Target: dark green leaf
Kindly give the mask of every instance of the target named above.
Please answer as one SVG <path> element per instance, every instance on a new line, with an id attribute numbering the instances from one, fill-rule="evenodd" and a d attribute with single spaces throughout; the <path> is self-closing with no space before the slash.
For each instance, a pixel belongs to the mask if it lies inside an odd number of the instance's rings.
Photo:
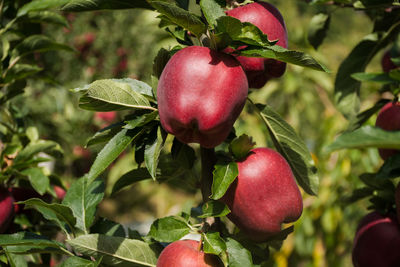
<path id="1" fill-rule="evenodd" d="M 372 107 L 358 114 L 355 118 L 351 120 L 347 129 L 346 128 L 346 132 L 350 132 L 355 130 L 362 126 L 369 118 L 382 108 L 385 104 L 389 102 L 389 100 L 385 99 L 381 99 Z"/>
<path id="2" fill-rule="evenodd" d="M 186 221 L 179 217 L 173 216 L 162 218 L 155 220 L 151 226 L 150 231 L 148 235 L 154 239 L 160 242 L 173 242 L 180 239 L 191 232 L 191 228 Z"/>
<path id="3" fill-rule="evenodd" d="M 28 168 L 30 169 L 26 169 L 21 172 L 22 174 L 28 176 L 29 181 L 33 188 L 41 195 L 42 195 L 48 190 L 50 185 L 50 181 L 48 177 L 44 174 L 41 168 Z"/>
<path id="4" fill-rule="evenodd" d="M 308 29 L 308 40 L 311 45 L 316 49 L 321 45 L 326 36 L 326 34 L 329 28 L 330 22 L 330 15 L 321 13 L 316 15 L 311 19 Z"/>
<path id="5" fill-rule="evenodd" d="M 152 7 L 148 4 L 146 0 L 133 0 L 135 1 L 129 0 L 70 0 L 62 9 L 63 11 L 76 12 L 88 11 L 103 10 L 112 9 L 110 10 L 119 9 L 124 9 L 141 8 L 152 9 Z"/>
<path id="6" fill-rule="evenodd" d="M 150 104 L 149 99 L 153 101 L 152 89 L 150 86 L 143 82 L 133 79 L 128 78 L 124 79 L 114 79 L 98 80 L 85 87 L 82 89 L 74 89 L 87 92 L 80 100 L 79 106 L 84 109 L 99 111 L 107 111 L 119 109 L 139 109 L 156 110 Z"/>
<path id="7" fill-rule="evenodd" d="M 399 153 L 390 157 L 384 161 L 384 163 L 379 170 L 376 175 L 377 179 L 381 179 L 394 178 L 400 177 L 400 153 Z"/>
<path id="8" fill-rule="evenodd" d="M 105 218 L 101 218 L 91 227 L 91 231 L 90 231 L 92 234 L 95 233 L 103 234 L 109 236 L 127 237 L 126 236 L 125 230 L 123 226 L 123 225 L 120 224 L 109 220 Z"/>
<path id="9" fill-rule="evenodd" d="M 113 266 L 130 266 L 134 267 L 145 266 L 156 266 L 157 259 L 157 255 L 148 244 L 143 241 L 119 237 L 109 236 L 98 234 L 92 234 L 88 235 L 83 235 L 71 240 L 67 241 L 76 251 L 86 256 L 90 256 L 96 259 L 102 258 L 102 263 Z"/>
<path id="10" fill-rule="evenodd" d="M 96 158 L 88 174 L 89 183 L 95 179 L 115 160 L 126 148 L 133 140 L 142 134 L 142 130 L 135 130 L 122 129 L 119 133 L 114 136 L 103 148 L 99 153 Z"/>
<path id="11" fill-rule="evenodd" d="M 19 232 L 17 233 L 8 235 L 4 234 L 0 235 L 0 246 L 2 247 L 13 246 L 43 246 L 57 248 L 64 247 L 62 244 L 48 239 L 47 237 L 38 235 L 34 233 L 26 232 Z"/>
<path id="12" fill-rule="evenodd" d="M 140 115 L 134 119 L 129 119 L 125 121 L 126 125 L 125 124 L 124 128 L 129 129 L 134 129 L 134 128 L 143 126 L 151 122 L 152 121 L 158 120 L 158 112 L 157 110 L 150 113 L 147 113 Z"/>
<path id="13" fill-rule="evenodd" d="M 26 55 L 31 54 L 35 52 L 42 52 L 54 50 L 63 50 L 73 52 L 71 51 L 75 51 L 69 46 L 64 44 L 58 43 L 54 41 L 48 37 L 43 35 L 32 35 L 26 38 L 13 49 L 11 53 L 11 61 L 18 57 L 22 57 Z"/>
<path id="14" fill-rule="evenodd" d="M 15 66 L 8 71 L 5 78 L 4 79 L 4 83 L 9 83 L 16 80 L 23 79 L 24 79 L 43 70 L 43 69 L 39 67 L 34 65 L 22 64 L 16 64 Z"/>
<path id="15" fill-rule="evenodd" d="M 207 28 L 206 26 L 197 15 L 191 13 L 173 4 L 167 2 L 159 1 L 155 1 L 149 0 L 148 2 L 159 12 L 167 17 L 171 21 L 177 25 L 178 25 L 189 31 L 195 35 L 200 37 L 202 33 L 205 33 Z"/>
<path id="16" fill-rule="evenodd" d="M 82 177 L 74 182 L 69 189 L 66 194 L 64 198 L 62 203 L 70 208 L 76 219 L 76 223 L 77 224 L 73 225 L 80 229 L 86 233 L 88 233 L 88 230 L 94 221 L 97 208 L 97 205 L 100 203 L 104 196 L 104 183 L 100 180 L 96 180 L 89 184 L 87 177 Z"/>
<path id="17" fill-rule="evenodd" d="M 216 217 L 220 217 L 225 216 L 230 213 L 230 210 L 228 206 L 221 202 L 219 201 L 211 200 L 202 205 L 202 215 L 198 216 L 199 218 Z"/>
<path id="18" fill-rule="evenodd" d="M 224 196 L 224 195 L 233 181 L 237 178 L 238 174 L 238 167 L 236 162 L 230 162 L 228 163 L 217 163 L 213 172 L 213 174 L 212 195 L 209 197 L 215 200 L 219 199 Z"/>
<path id="19" fill-rule="evenodd" d="M 361 42 L 355 46 L 351 52 L 341 64 L 335 79 L 335 99 L 338 109 L 343 113 L 345 117 L 350 118 L 355 117 L 359 109 L 360 103 L 359 94 L 361 83 L 350 76 L 355 73 L 364 72 L 364 71 L 368 64 L 379 50 L 387 45 L 397 34 L 400 28 L 400 24 L 396 26 L 392 28 L 382 36 L 377 33 L 375 33 L 365 36 Z"/>
<path id="20" fill-rule="evenodd" d="M 250 251 L 249 251 L 242 246 L 239 242 L 231 238 L 227 238 L 226 241 L 227 250 L 229 262 L 229 267 L 242 267 L 247 266 L 252 267 L 253 265 L 252 257 Z"/>
<path id="21" fill-rule="evenodd" d="M 194 149 L 188 145 L 181 142 L 176 138 L 174 138 L 173 143 L 171 148 L 171 152 L 172 158 L 178 162 L 183 168 L 190 169 L 192 168 L 196 159 L 196 157 Z"/>
<path id="22" fill-rule="evenodd" d="M 48 23 L 60 25 L 66 27 L 68 27 L 68 22 L 66 18 L 60 14 L 55 12 L 45 11 L 40 11 L 38 12 L 32 12 L 28 13 L 25 17 L 22 18 L 23 21 L 28 21 L 34 23 Z"/>
<path id="23" fill-rule="evenodd" d="M 186 10 L 188 10 L 189 6 L 189 1 L 191 0 L 175 0 L 176 4 L 180 7 Z"/>
<path id="24" fill-rule="evenodd" d="M 114 185 L 112 190 L 112 194 L 116 193 L 117 192 L 123 188 L 137 182 L 148 179 L 151 179 L 152 177 L 149 172 L 146 168 L 139 168 L 130 171 L 121 176 L 118 180 Z"/>
<path id="25" fill-rule="evenodd" d="M 65 4 L 71 0 L 34 0 L 30 2 L 29 2 L 23 6 L 18 11 L 17 17 L 18 16 L 20 16 L 24 15 L 29 12 L 34 11 L 39 11 L 46 10 L 59 7 Z"/>
<path id="26" fill-rule="evenodd" d="M 200 2 L 200 6 L 203 13 L 206 19 L 209 24 L 214 26 L 217 24 L 217 20 L 219 17 L 226 16 L 223 9 L 216 0 L 201 0 Z"/>
<path id="27" fill-rule="evenodd" d="M 53 141 L 42 140 L 36 141 L 38 142 L 28 144 L 22 151 L 20 151 L 14 161 L 16 163 L 27 160 L 34 156 L 40 152 L 44 152 L 49 154 L 52 155 L 59 155 L 63 153 L 61 148 L 58 144 Z"/>
<path id="28" fill-rule="evenodd" d="M 219 232 L 207 232 L 209 233 L 202 234 L 203 245 L 203 249 L 205 253 L 218 255 L 224 252 L 227 248 L 225 242 L 220 236 Z"/>
<path id="29" fill-rule="evenodd" d="M 391 78 L 388 73 L 365 73 L 361 72 L 359 73 L 354 73 L 350 76 L 354 79 L 361 82 L 375 82 L 385 84 L 394 83 L 398 82 L 398 81 Z"/>
<path id="30" fill-rule="evenodd" d="M 21 204 L 25 204 L 25 208 L 34 208 L 43 215 L 46 219 L 54 222 L 66 232 L 69 232 L 68 228 L 72 230 L 76 222 L 76 218 L 73 215 L 71 208 L 65 205 L 59 204 L 53 203 L 55 204 L 49 204 L 40 199 L 33 198 L 25 201 L 19 202 L 17 203 Z"/>
<path id="31" fill-rule="evenodd" d="M 102 143 L 107 142 L 114 136 L 119 132 L 120 132 L 123 125 L 122 123 L 116 123 L 118 124 L 113 124 L 102 129 L 98 131 L 95 135 L 90 138 L 89 139 L 86 144 L 86 147 Z"/>
<path id="32" fill-rule="evenodd" d="M 394 192 L 394 186 L 392 182 L 388 179 L 383 179 L 379 177 L 374 173 L 365 173 L 359 176 L 360 180 L 369 187 L 375 190 L 388 190 Z"/>
<path id="33" fill-rule="evenodd" d="M 249 48 L 244 50 L 240 50 L 240 55 L 250 57 L 255 57 L 270 58 L 304 67 L 307 67 L 319 71 L 330 72 L 325 66 L 318 62 L 308 54 L 302 52 L 290 50 L 284 48 L 277 45 L 261 48 Z"/>
<path id="34" fill-rule="evenodd" d="M 362 187 L 364 188 L 360 188 L 353 190 L 352 194 L 343 198 L 342 201 L 345 204 L 343 205 L 348 205 L 353 203 L 364 198 L 368 197 L 372 195 L 374 190 L 372 188 L 368 187 Z"/>
<path id="35" fill-rule="evenodd" d="M 396 149 L 400 149 L 400 131 L 386 131 L 381 129 L 381 128 L 369 126 L 364 126 L 352 132 L 346 132 L 339 136 L 332 144 L 328 145 L 325 149 L 327 153 L 337 150 L 342 149 L 361 149 L 371 147 L 387 148 Z"/>
<path id="36" fill-rule="evenodd" d="M 298 183 L 308 194 L 317 195 L 319 182 L 315 165 L 310 153 L 304 141 L 298 136 L 293 128 L 277 113 L 268 106 L 264 106 L 264 109 L 259 113 L 268 128 L 271 138 L 276 148 L 279 152 L 289 163 Z"/>
<path id="37" fill-rule="evenodd" d="M 150 136 L 146 143 L 145 147 L 144 158 L 146 166 L 146 167 L 154 180 L 156 179 L 156 175 L 159 158 L 162 149 L 164 145 L 166 135 L 161 132 L 164 131 L 160 128 L 162 127 L 156 127 L 150 134 Z"/>

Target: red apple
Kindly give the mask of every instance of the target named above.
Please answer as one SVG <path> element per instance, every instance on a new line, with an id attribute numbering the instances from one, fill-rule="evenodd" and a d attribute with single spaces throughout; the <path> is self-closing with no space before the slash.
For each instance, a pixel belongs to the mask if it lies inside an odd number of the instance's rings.
<path id="1" fill-rule="evenodd" d="M 267 35 L 269 40 L 278 40 L 277 45 L 286 48 L 288 47 L 288 39 L 285 24 L 283 18 L 278 9 L 271 4 L 264 2 L 260 2 L 256 3 L 253 3 L 235 8 L 231 10 L 227 11 L 227 15 L 231 16 L 238 19 L 242 22 L 250 22 L 259 28 L 263 33 Z M 261 88 L 270 79 L 279 77 L 283 75 L 286 69 L 286 63 L 271 59 L 255 58 L 239 56 L 237 58 L 242 65 L 246 73 L 249 83 L 249 87 L 254 88 Z"/>
<path id="2" fill-rule="evenodd" d="M 116 118 L 116 114 L 117 115 L 115 111 L 112 111 L 108 112 L 96 112 L 95 115 L 95 119 L 101 121 L 103 121 L 109 123 L 113 122 Z"/>
<path id="3" fill-rule="evenodd" d="M 391 55 L 390 51 L 386 51 L 383 56 L 381 61 L 381 65 L 384 72 L 389 72 L 393 69 L 397 68 L 397 66 L 393 63 L 391 59 Z"/>
<path id="4" fill-rule="evenodd" d="M 400 182 L 397 186 L 395 193 L 395 201 L 396 209 L 397 219 L 399 223 L 400 221 Z"/>
<path id="5" fill-rule="evenodd" d="M 378 114 L 376 121 L 376 126 L 388 131 L 396 131 L 400 130 L 400 102 L 392 102 L 388 103 L 382 108 Z M 390 157 L 399 152 L 399 150 L 391 149 L 378 149 L 379 153 L 382 159 L 385 160 Z"/>
<path id="6" fill-rule="evenodd" d="M 400 230 L 399 225 L 395 218 L 390 216 L 383 216 L 377 212 L 372 212 L 362 219 L 358 227 L 354 241 L 352 253 L 352 259 L 355 267 L 396 267 L 400 266 Z"/>
<path id="7" fill-rule="evenodd" d="M 14 209 L 13 202 L 14 204 L 14 199 L 10 192 L 8 190 L 4 188 L 0 188 L 0 234 L 4 233 L 7 229 L 13 218 L 14 214 Z"/>
<path id="8" fill-rule="evenodd" d="M 195 240 L 180 240 L 172 243 L 167 246 L 161 253 L 158 259 L 156 267 L 214 267 L 222 267 L 223 265 L 217 256 L 210 254 L 206 254 L 200 250 L 200 242 Z"/>
<path id="9" fill-rule="evenodd" d="M 193 46 L 182 49 L 169 60 L 162 73 L 158 85 L 157 91 L 158 107 L 161 124 L 166 131 L 174 135 L 183 143 L 200 143 L 203 147 L 210 148 L 217 146 L 224 141 L 230 132 L 235 121 L 242 110 L 247 96 L 248 84 L 245 73 L 237 60 L 232 56 L 212 50 L 206 47 Z"/>
<path id="10" fill-rule="evenodd" d="M 289 164 L 278 152 L 268 148 L 257 148 L 251 150 L 249 154 L 244 160 L 237 162 L 239 174 L 237 178 L 231 185 L 221 200 L 231 209 L 231 213 L 227 215 L 229 219 L 250 238 L 255 241 L 264 241 L 273 235 L 281 232 L 281 223 L 287 223 L 296 221 L 301 215 L 303 206 L 302 201 L 302 197 Z"/>
<path id="11" fill-rule="evenodd" d="M 63 200 L 65 196 L 66 192 L 62 187 L 55 185 L 54 186 L 54 190 L 56 195 L 59 200 Z"/>

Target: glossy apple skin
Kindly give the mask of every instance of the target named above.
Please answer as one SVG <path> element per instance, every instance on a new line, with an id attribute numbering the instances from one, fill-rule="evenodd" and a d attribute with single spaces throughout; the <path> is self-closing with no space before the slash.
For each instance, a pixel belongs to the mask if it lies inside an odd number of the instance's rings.
<path id="1" fill-rule="evenodd" d="M 364 217 L 359 224 L 353 244 L 352 257 L 354 267 L 396 267 L 400 266 L 400 255 L 399 251 L 400 247 L 400 229 L 397 220 L 391 216 L 383 216 L 377 212 L 372 212 Z"/>
<path id="2" fill-rule="evenodd" d="M 264 241 L 271 236 L 280 232 L 282 223 L 294 222 L 301 216 L 303 207 L 302 197 L 289 164 L 278 152 L 268 148 L 257 148 L 252 150 L 244 160 L 237 162 L 239 174 L 237 178 L 231 185 L 221 200 L 230 208 L 231 212 L 227 217 L 250 238 L 255 241 Z"/>
<path id="3" fill-rule="evenodd" d="M 383 56 L 381 60 L 382 71 L 383 70 L 385 72 L 389 72 L 393 69 L 394 69 L 398 67 L 391 61 L 391 55 L 390 51 L 386 51 Z"/>
<path id="4" fill-rule="evenodd" d="M 14 216 L 14 199 L 10 192 L 6 189 L 4 188 L 0 188 L 0 234 L 4 233 L 6 231 Z"/>
<path id="5" fill-rule="evenodd" d="M 210 254 L 206 254 L 202 251 L 199 250 L 199 241 L 193 240 L 180 240 L 172 243 L 167 246 L 161 253 L 158 259 L 156 267 L 223 267 L 223 265 L 217 256 Z"/>
<path id="6" fill-rule="evenodd" d="M 229 134 L 235 121 L 242 110 L 247 96 L 248 84 L 246 76 L 238 61 L 232 56 L 212 50 L 206 47 L 189 46 L 174 54 L 165 67 L 160 78 L 157 90 L 158 107 L 161 124 L 166 131 L 176 136 L 178 140 L 184 143 L 199 143 L 206 148 L 212 148 L 223 142 Z"/>
<path id="7" fill-rule="evenodd" d="M 265 2 L 258 2 L 235 8 L 231 10 L 227 11 L 227 15 L 231 16 L 238 19 L 242 22 L 250 22 L 259 28 L 263 33 L 267 35 L 269 40 L 278 40 L 277 45 L 286 48 L 288 47 L 288 40 L 286 28 L 283 17 L 282 16 L 277 8 L 270 4 Z M 246 73 L 249 83 L 249 88 L 262 88 L 269 79 L 279 77 L 283 75 L 286 69 L 286 63 L 271 59 L 255 58 L 239 56 L 237 58 L 242 65 Z M 231 52 L 233 50 L 227 50 Z"/>
<path id="8" fill-rule="evenodd" d="M 396 131 L 400 130 L 400 102 L 390 102 L 385 105 L 379 112 L 376 121 L 376 126 L 388 131 Z M 380 155 L 383 160 L 385 160 L 390 157 L 399 152 L 399 150 L 391 149 L 378 149 Z"/>

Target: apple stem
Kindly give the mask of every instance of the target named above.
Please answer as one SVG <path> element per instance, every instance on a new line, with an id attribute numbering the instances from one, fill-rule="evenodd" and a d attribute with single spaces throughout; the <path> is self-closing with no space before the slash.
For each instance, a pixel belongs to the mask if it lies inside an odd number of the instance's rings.
<path id="1" fill-rule="evenodd" d="M 216 162 L 216 157 L 215 153 L 214 148 L 209 149 L 207 148 L 201 147 L 201 161 L 202 169 L 201 184 L 201 188 L 203 200 L 204 204 L 205 203 L 209 200 L 209 196 L 211 195 L 211 190 L 213 179 L 213 172 L 214 166 Z"/>

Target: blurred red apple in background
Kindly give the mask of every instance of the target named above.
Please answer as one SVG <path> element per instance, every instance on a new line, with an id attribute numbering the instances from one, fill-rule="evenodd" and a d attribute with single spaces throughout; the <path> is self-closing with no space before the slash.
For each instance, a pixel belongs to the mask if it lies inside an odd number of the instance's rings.
<path id="1" fill-rule="evenodd" d="M 386 51 L 383 56 L 381 60 L 382 71 L 383 70 L 385 72 L 390 72 L 392 69 L 399 68 L 392 62 L 391 57 L 391 53 L 390 51 Z"/>
<path id="2" fill-rule="evenodd" d="M 6 189 L 2 187 L 0 187 L 0 234 L 4 233 L 6 231 L 14 216 L 14 199 L 10 192 Z"/>

